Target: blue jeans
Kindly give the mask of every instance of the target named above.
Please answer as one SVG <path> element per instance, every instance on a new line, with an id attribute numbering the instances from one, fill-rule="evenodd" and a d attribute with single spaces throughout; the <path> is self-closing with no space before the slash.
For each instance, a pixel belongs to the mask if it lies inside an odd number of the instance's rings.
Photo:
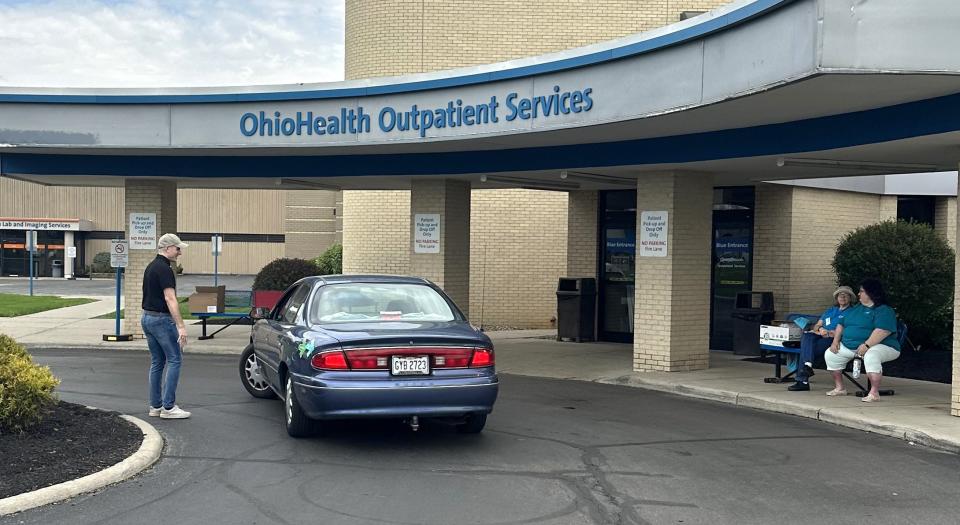
<path id="1" fill-rule="evenodd" d="M 809 379 L 803 364 L 807 362 L 813 363 L 814 355 L 825 352 L 830 346 L 832 342 L 832 338 L 828 337 L 823 337 L 814 333 L 805 332 L 802 336 L 800 350 L 799 360 L 796 375 L 796 380 L 802 382 L 807 382 Z"/>
<path id="2" fill-rule="evenodd" d="M 151 364 L 149 372 L 149 388 L 150 406 L 154 408 L 162 407 L 168 409 L 174 408 L 176 400 L 176 390 L 179 378 L 181 365 L 181 352 L 177 328 L 171 316 L 167 315 L 158 316 L 144 314 L 141 319 L 141 325 L 147 340 L 151 356 Z M 162 377 L 166 367 L 166 379 Z"/>

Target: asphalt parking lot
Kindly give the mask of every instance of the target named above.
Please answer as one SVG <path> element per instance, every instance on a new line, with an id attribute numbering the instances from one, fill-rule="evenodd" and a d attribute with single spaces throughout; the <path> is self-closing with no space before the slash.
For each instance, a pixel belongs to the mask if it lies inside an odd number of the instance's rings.
<path id="1" fill-rule="evenodd" d="M 336 424 L 328 435 L 304 440 L 290 439 L 283 430 L 281 403 L 250 398 L 239 383 L 235 356 L 187 355 L 178 401 L 195 415 L 187 421 L 150 420 L 166 438 L 164 456 L 156 466 L 126 482 L 74 500 L 8 517 L 0 523 L 115 523 L 290 523 L 358 524 L 543 523 L 551 524 L 612 523 L 770 523 L 783 520 L 816 523 L 954 523 L 960 508 L 960 457 L 908 445 L 904 442 L 798 418 L 743 409 L 630 388 L 573 381 L 503 376 L 501 397 L 483 435 L 464 437 L 444 427 L 426 425 L 417 433 L 396 421 Z M 62 378 L 61 398 L 145 417 L 144 396 L 148 356 L 142 351 L 34 350 L 35 360 L 48 365 Z"/>

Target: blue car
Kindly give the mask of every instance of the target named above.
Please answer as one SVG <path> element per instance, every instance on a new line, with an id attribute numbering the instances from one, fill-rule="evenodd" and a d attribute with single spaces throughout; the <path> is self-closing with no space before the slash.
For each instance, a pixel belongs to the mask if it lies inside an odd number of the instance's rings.
<path id="1" fill-rule="evenodd" d="M 305 278 L 288 288 L 272 311 L 254 308 L 251 342 L 240 358 L 240 375 L 247 392 L 258 398 L 282 397 L 285 405 L 287 433 L 295 437 L 307 436 L 321 428 L 324 420 L 355 418 L 404 418 L 416 431 L 421 418 L 444 418 L 455 424 L 461 433 L 480 433 L 497 397 L 499 381 L 495 368 L 494 349 L 490 338 L 469 323 L 464 315 L 441 289 L 427 280 L 409 277 L 336 275 Z"/>

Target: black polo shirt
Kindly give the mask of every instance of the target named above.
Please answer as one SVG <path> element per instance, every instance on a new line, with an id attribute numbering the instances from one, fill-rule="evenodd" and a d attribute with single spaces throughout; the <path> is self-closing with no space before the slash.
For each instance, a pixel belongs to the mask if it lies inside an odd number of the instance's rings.
<path id="1" fill-rule="evenodd" d="M 143 289 L 142 309 L 152 311 L 166 313 L 170 313 L 164 297 L 164 289 L 168 288 L 172 288 L 176 289 L 176 283 L 175 274 L 168 259 L 162 255 L 158 255 L 145 269 L 143 281 Z"/>

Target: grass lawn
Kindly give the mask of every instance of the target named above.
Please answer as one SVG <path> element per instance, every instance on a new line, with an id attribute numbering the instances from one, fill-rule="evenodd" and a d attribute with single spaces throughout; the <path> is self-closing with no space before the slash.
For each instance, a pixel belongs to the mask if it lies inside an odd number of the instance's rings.
<path id="1" fill-rule="evenodd" d="M 96 299 L 80 298 L 64 298 L 57 296 L 41 296 L 37 295 L 33 296 L 14 294 L 8 294 L 0 293 L 0 317 L 11 317 L 35 313 L 44 311 L 94 302 Z"/>
<path id="2" fill-rule="evenodd" d="M 185 320 L 198 320 L 199 318 L 191 316 L 187 305 L 188 297 L 178 297 L 179 307 L 181 317 Z M 226 307 L 225 312 L 249 312 L 250 308 L 248 307 Z M 110 313 L 95 317 L 99 319 L 115 319 L 116 312 L 112 312 Z M 124 319 L 124 310 L 121 309 L 119 318 Z"/>

